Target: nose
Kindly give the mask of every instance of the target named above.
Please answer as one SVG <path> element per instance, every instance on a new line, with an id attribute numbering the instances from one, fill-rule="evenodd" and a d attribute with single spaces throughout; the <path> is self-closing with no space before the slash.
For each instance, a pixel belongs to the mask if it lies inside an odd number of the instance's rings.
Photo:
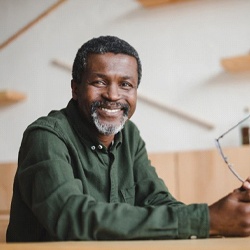
<path id="1" fill-rule="evenodd" d="M 108 85 L 104 94 L 104 98 L 109 100 L 111 101 L 115 101 L 119 99 L 120 98 L 120 94 L 119 87 L 118 85 L 114 83 L 115 84 L 112 84 Z"/>

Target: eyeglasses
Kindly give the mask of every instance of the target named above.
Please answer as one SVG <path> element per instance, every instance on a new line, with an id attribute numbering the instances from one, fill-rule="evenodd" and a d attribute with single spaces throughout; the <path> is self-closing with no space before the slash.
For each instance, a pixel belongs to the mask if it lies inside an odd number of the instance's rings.
<path id="1" fill-rule="evenodd" d="M 227 165 L 229 169 L 234 175 L 237 179 L 243 183 L 244 181 L 242 177 L 235 171 L 232 164 L 228 161 L 228 157 L 224 154 L 221 146 L 219 141 L 227 134 L 235 128 L 239 126 L 241 124 L 248 119 L 249 119 L 250 115 L 249 115 L 243 119 L 239 122 L 224 133 L 216 139 L 215 140 L 216 146 L 222 158 Z"/>

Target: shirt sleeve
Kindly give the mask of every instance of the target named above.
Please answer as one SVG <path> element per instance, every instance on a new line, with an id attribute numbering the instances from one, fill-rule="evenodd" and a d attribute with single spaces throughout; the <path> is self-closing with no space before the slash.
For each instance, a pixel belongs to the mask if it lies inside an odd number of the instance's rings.
<path id="1" fill-rule="evenodd" d="M 17 176 L 22 199 L 48 233 L 52 240 L 117 240 L 140 239 L 159 239 L 188 238 L 193 235 L 203 238 L 208 236 L 208 210 L 207 205 L 201 204 L 170 206 L 167 201 L 160 204 L 149 203 L 142 206 L 134 206 L 124 203 L 107 203 L 98 201 L 89 195 L 83 193 L 82 182 L 74 177 L 69 151 L 62 135 L 53 128 L 47 128 L 44 127 L 31 130 L 25 134 L 20 151 L 19 158 L 19 168 Z M 155 192 L 159 194 L 159 192 L 162 188 L 154 187 Z M 147 185 L 154 182 L 154 178 L 150 177 L 151 178 Z M 152 175 L 151 170 L 144 173 Z M 147 196 L 143 202 L 150 200 Z"/>
<path id="2" fill-rule="evenodd" d="M 133 136 L 139 138 L 135 145 L 138 145 L 136 152 L 136 156 L 134 160 L 134 165 L 136 189 L 136 201 L 138 205 L 144 207 L 151 206 L 155 207 L 160 206 L 167 207 L 169 215 L 171 215 L 173 211 L 173 216 L 169 216 L 161 217 L 168 226 L 169 227 L 176 227 L 176 238 L 200 238 L 209 237 L 209 213 L 207 204 L 191 204 L 187 205 L 175 199 L 169 191 L 162 179 L 159 178 L 154 167 L 152 166 L 147 153 L 145 143 L 139 135 L 137 136 Z M 171 232 L 167 233 L 171 235 Z"/>

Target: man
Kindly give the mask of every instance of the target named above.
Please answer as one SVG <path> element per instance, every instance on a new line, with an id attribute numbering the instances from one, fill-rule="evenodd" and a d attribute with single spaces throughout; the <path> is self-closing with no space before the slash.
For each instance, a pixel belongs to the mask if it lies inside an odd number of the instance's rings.
<path id="1" fill-rule="evenodd" d="M 29 126 L 24 133 L 19 155 L 18 168 L 14 183 L 14 190 L 11 208 L 10 221 L 7 232 L 7 242 L 33 241 L 96 240 L 152 239 L 205 238 L 211 235 L 238 236 L 250 236 L 250 190 L 248 180 L 244 185 L 210 207 L 206 204 L 194 204 L 186 205 L 174 199 L 162 181 L 158 177 L 148 158 L 144 143 L 137 128 L 129 119 L 136 109 L 137 91 L 141 78 L 141 62 L 135 49 L 126 42 L 116 37 L 107 36 L 92 39 L 83 45 L 78 51 L 73 65 L 72 98 L 65 109 L 58 111 L 53 111 L 46 117 L 40 118 Z"/>

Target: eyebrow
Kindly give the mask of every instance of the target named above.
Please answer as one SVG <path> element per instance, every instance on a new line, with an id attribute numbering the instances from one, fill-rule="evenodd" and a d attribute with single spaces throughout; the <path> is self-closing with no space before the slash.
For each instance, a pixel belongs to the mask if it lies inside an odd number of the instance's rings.
<path id="1" fill-rule="evenodd" d="M 104 78 L 109 77 L 107 75 L 100 73 L 96 72 L 92 72 L 93 74 L 99 77 Z M 124 76 L 120 77 L 124 79 L 129 79 L 133 80 L 133 77 L 128 75 L 126 75 Z"/>

